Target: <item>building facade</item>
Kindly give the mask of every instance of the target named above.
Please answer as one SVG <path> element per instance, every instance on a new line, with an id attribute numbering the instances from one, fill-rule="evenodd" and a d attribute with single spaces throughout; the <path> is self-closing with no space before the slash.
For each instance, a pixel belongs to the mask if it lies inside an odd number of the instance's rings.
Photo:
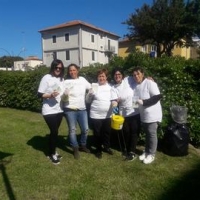
<path id="1" fill-rule="evenodd" d="M 153 57 L 156 57 L 156 46 L 150 44 L 142 45 L 138 42 L 134 42 L 129 40 L 128 38 L 125 38 L 119 41 L 119 56 L 124 58 L 125 57 L 126 57 L 132 52 L 135 50 L 137 50 L 141 52 L 146 53 Z M 187 59 L 191 58 L 196 59 L 198 56 L 197 52 L 197 48 L 193 47 L 186 47 L 180 48 L 179 46 L 175 46 L 172 52 L 173 56 L 179 56 L 183 57 Z"/>
<path id="2" fill-rule="evenodd" d="M 97 63 L 104 64 L 108 63 L 112 55 L 118 55 L 118 41 L 119 37 L 117 35 L 96 27 L 90 24 L 77 20 L 78 21 L 73 21 L 47 28 L 39 31 L 41 33 L 43 56 L 43 62 L 45 66 L 50 66 L 52 60 L 56 58 L 62 60 L 65 66 L 69 65 L 71 63 L 75 63 L 81 67 L 88 66 L 91 64 Z"/>
<path id="3" fill-rule="evenodd" d="M 31 70 L 35 69 L 35 68 L 40 66 L 43 65 L 43 61 L 34 56 L 30 56 L 25 59 L 21 61 L 15 61 L 14 64 L 13 70 L 15 71 L 19 70 L 24 71 Z"/>

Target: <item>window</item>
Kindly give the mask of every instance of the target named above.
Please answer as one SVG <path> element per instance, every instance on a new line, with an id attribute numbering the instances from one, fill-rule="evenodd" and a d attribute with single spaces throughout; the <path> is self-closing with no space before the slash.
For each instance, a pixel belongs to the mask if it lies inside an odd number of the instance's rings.
<path id="1" fill-rule="evenodd" d="M 68 50 L 66 50 L 66 60 L 70 60 L 70 51 Z"/>
<path id="2" fill-rule="evenodd" d="M 66 33 L 65 36 L 65 41 L 69 41 L 69 33 Z"/>
<path id="3" fill-rule="evenodd" d="M 94 43 L 94 35 L 91 35 L 91 42 Z"/>
<path id="4" fill-rule="evenodd" d="M 151 51 L 156 51 L 157 49 L 155 45 L 151 45 Z"/>
<path id="5" fill-rule="evenodd" d="M 111 50 L 111 47 L 110 40 L 108 40 L 108 50 Z"/>
<path id="6" fill-rule="evenodd" d="M 56 35 L 55 35 L 53 36 L 52 37 L 53 43 L 56 43 Z"/>
<path id="7" fill-rule="evenodd" d="M 147 50 L 146 45 L 145 45 L 141 47 L 141 51 L 145 53 L 147 52 Z"/>
<path id="8" fill-rule="evenodd" d="M 57 52 L 53 52 L 52 55 L 53 55 L 53 59 L 57 59 Z"/>
<path id="9" fill-rule="evenodd" d="M 96 52 L 92 51 L 92 61 L 95 61 L 95 53 Z"/>

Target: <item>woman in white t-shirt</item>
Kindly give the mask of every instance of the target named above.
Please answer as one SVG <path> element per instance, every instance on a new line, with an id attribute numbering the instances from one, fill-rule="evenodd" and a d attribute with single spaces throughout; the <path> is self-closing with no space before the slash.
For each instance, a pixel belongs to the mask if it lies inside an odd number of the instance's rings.
<path id="1" fill-rule="evenodd" d="M 123 153 L 123 154 L 126 158 L 127 161 L 131 161 L 135 159 L 136 157 L 136 147 L 140 130 L 140 117 L 138 107 L 133 107 L 133 98 L 136 85 L 136 83 L 133 78 L 134 77 L 130 76 L 124 78 L 124 74 L 121 68 L 115 68 L 112 73 L 112 76 L 114 80 L 114 84 L 111 91 L 113 108 L 114 110 L 119 109 L 119 114 L 123 116 L 125 118 L 123 126 L 123 131 L 125 142 L 125 149 Z"/>
<path id="2" fill-rule="evenodd" d="M 111 120 L 112 111 L 111 100 L 111 87 L 109 83 L 107 82 L 108 70 L 104 69 L 100 69 L 97 73 L 97 78 L 98 82 L 95 88 L 95 92 L 94 89 L 90 90 L 86 97 L 87 102 L 91 102 L 90 109 L 90 116 L 94 137 L 94 142 L 96 149 L 96 157 L 98 158 L 102 158 L 102 150 L 106 152 L 107 153 L 113 156 L 113 152 L 110 148 L 110 142 Z M 102 149 L 102 145 L 104 148 Z"/>
<path id="3" fill-rule="evenodd" d="M 55 59 L 51 64 L 50 72 L 43 77 L 40 82 L 38 90 L 38 96 L 42 98 L 43 99 L 42 112 L 44 119 L 48 126 L 50 130 L 49 141 L 49 157 L 53 163 L 54 164 L 59 164 L 61 156 L 60 155 L 56 153 L 56 145 L 58 133 L 58 130 L 62 120 L 63 115 L 63 111 L 61 107 L 61 96 L 63 92 L 64 74 L 64 66 L 61 60 Z"/>
<path id="4" fill-rule="evenodd" d="M 63 102 L 64 115 L 66 119 L 69 129 L 69 133 L 70 143 L 71 147 L 72 145 L 74 157 L 75 159 L 79 159 L 80 155 L 79 154 L 79 150 L 90 154 L 90 150 L 86 147 L 87 143 L 87 139 L 89 127 L 88 122 L 88 117 L 86 109 L 86 104 L 85 100 L 86 92 L 91 88 L 91 84 L 83 77 L 79 76 L 79 71 L 80 67 L 75 64 L 70 64 L 67 68 L 67 78 L 64 82 L 64 86 L 65 90 L 64 94 L 62 97 L 64 104 Z M 78 122 L 79 125 L 81 130 L 80 144 L 80 148 L 78 142 L 76 133 L 77 129 L 76 127 Z"/>
<path id="5" fill-rule="evenodd" d="M 138 158 L 145 164 L 149 164 L 153 162 L 154 161 L 157 147 L 158 140 L 157 137 L 157 131 L 158 125 L 162 120 L 162 110 L 160 102 L 160 100 L 162 96 L 156 83 L 144 77 L 144 72 L 142 68 L 141 67 L 137 67 L 133 69 L 133 75 L 135 82 L 136 80 L 137 85 L 135 89 L 135 93 L 138 98 L 137 102 L 139 105 L 140 116 L 142 124 L 144 129 L 146 141 L 145 142 L 145 149 L 144 153 Z"/>

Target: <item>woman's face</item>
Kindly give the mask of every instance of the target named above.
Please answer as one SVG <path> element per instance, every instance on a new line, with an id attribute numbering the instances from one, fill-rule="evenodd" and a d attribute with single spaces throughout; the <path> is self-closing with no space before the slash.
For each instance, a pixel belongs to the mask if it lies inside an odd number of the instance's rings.
<path id="1" fill-rule="evenodd" d="M 98 82 L 101 86 L 102 85 L 107 83 L 107 77 L 105 73 L 102 73 L 98 75 L 97 80 L 98 78 Z"/>
<path id="2" fill-rule="evenodd" d="M 117 84 L 121 83 L 123 78 L 123 75 L 120 73 L 122 72 L 116 71 L 114 75 L 114 79 Z"/>
<path id="3" fill-rule="evenodd" d="M 69 70 L 69 74 L 71 78 L 76 79 L 78 76 L 78 72 L 79 72 L 77 68 L 74 66 L 70 66 Z"/>
<path id="4" fill-rule="evenodd" d="M 58 64 L 55 68 L 54 70 L 54 74 L 57 78 L 60 74 L 62 69 L 62 64 Z"/>
<path id="5" fill-rule="evenodd" d="M 141 83 L 143 81 L 144 77 L 144 73 L 143 73 L 138 70 L 139 71 L 135 71 L 133 72 L 133 76 L 134 80 L 138 83 Z"/>

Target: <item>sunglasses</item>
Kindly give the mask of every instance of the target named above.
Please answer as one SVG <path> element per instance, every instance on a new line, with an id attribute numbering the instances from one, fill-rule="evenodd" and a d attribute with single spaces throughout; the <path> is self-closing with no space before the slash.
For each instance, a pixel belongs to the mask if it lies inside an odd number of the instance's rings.
<path id="1" fill-rule="evenodd" d="M 63 68 L 59 67 L 55 67 L 55 70 L 61 70 Z"/>

